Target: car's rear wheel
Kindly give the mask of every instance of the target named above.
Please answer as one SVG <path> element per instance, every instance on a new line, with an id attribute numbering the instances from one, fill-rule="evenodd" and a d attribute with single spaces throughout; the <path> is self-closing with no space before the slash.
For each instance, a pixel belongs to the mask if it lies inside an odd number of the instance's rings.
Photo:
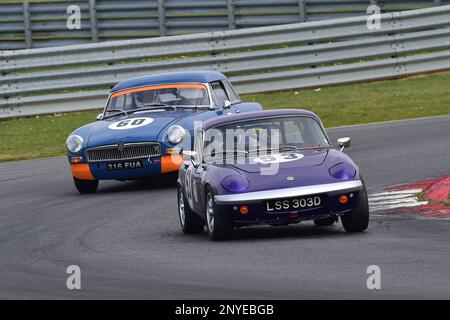
<path id="1" fill-rule="evenodd" d="M 205 204 L 206 212 L 206 216 L 208 233 L 210 240 L 217 241 L 230 239 L 232 235 L 233 227 L 231 221 L 222 215 L 219 211 L 214 201 L 214 192 L 209 186 L 206 191 L 206 206 Z"/>
<path id="2" fill-rule="evenodd" d="M 196 234 L 204 232 L 204 224 L 200 217 L 193 212 L 189 206 L 186 200 L 183 192 L 181 186 L 178 186 L 178 209 L 180 225 L 183 233 L 188 234 Z"/>
<path id="3" fill-rule="evenodd" d="M 319 227 L 324 227 L 333 225 L 336 221 L 337 223 L 337 218 L 333 217 L 329 217 L 327 218 L 319 219 L 315 219 L 314 222 L 315 225 Z"/>
<path id="4" fill-rule="evenodd" d="M 79 193 L 83 194 L 87 194 L 94 193 L 97 191 L 98 185 L 99 184 L 98 180 L 82 180 L 75 178 L 74 179 L 74 183 Z"/>
<path id="5" fill-rule="evenodd" d="M 359 197 L 358 201 L 358 205 L 349 213 L 341 217 L 341 221 L 345 230 L 348 232 L 361 232 L 367 229 L 369 222 L 369 207 L 368 202 L 367 191 L 363 179 L 361 178 L 363 185 Z"/>

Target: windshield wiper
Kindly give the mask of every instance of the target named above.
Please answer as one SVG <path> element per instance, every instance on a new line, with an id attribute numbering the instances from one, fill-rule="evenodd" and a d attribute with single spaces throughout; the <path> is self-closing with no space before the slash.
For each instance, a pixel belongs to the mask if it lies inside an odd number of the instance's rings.
<path id="1" fill-rule="evenodd" d="M 259 148 L 250 150 L 249 152 L 265 152 L 289 150 L 297 150 L 297 147 L 293 146 L 281 146 L 277 148 Z"/>
<path id="2" fill-rule="evenodd" d="M 131 115 L 131 113 L 142 112 L 148 111 L 155 110 L 163 108 L 172 108 L 175 110 L 177 110 L 178 109 L 174 106 L 163 104 L 152 104 L 152 106 L 143 108 L 140 108 L 128 111 Z"/>
<path id="3" fill-rule="evenodd" d="M 289 150 L 293 151 L 306 150 L 312 150 L 319 149 L 332 148 L 328 146 L 319 147 L 315 147 L 303 148 L 292 145 L 281 145 L 277 148 L 269 148 L 253 149 L 248 152 L 259 152 L 278 151 L 284 151 Z"/>
<path id="4" fill-rule="evenodd" d="M 120 109 L 108 109 L 106 112 L 108 113 L 113 112 L 114 114 L 107 115 L 103 117 L 103 119 L 119 115 L 120 114 L 124 114 L 125 116 L 129 116 L 128 115 L 136 112 L 154 110 L 162 107 L 165 108 L 173 108 L 174 110 L 178 109 L 174 106 L 173 106 L 161 103 L 152 103 L 154 104 L 149 104 L 149 106 L 144 108 L 140 108 L 132 110 L 125 111 Z"/>
<path id="5" fill-rule="evenodd" d="M 216 154 L 214 155 L 210 154 L 203 156 L 206 157 L 212 157 L 220 155 L 227 157 L 235 156 L 238 153 L 242 153 L 246 155 L 250 152 L 243 150 L 233 150 L 229 149 L 231 150 L 223 150 L 220 152 L 216 152 Z"/>
<path id="6" fill-rule="evenodd" d="M 139 108 L 133 111 L 151 110 L 159 107 L 163 107 L 172 108 L 176 110 L 178 108 L 175 106 L 163 103 L 146 103 L 144 104 L 145 108 Z"/>
<path id="7" fill-rule="evenodd" d="M 280 145 L 278 149 L 281 150 L 299 150 L 300 148 L 296 146 L 292 145 Z"/>
<path id="8" fill-rule="evenodd" d="M 333 147 L 327 146 L 316 146 L 318 147 L 313 147 L 301 148 L 299 147 L 295 150 L 312 150 L 325 149 L 329 149 Z"/>
<path id="9" fill-rule="evenodd" d="M 120 114 L 124 114 L 126 116 L 129 114 L 125 111 L 120 109 L 110 109 L 106 111 L 107 113 L 112 112 L 114 112 L 114 114 L 107 115 L 103 117 L 103 119 L 119 115 Z"/>

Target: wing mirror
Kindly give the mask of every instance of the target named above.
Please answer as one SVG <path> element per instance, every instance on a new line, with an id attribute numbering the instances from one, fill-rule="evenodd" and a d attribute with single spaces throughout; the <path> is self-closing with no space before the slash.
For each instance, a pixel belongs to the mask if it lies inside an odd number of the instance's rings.
<path id="1" fill-rule="evenodd" d="M 345 137 L 337 139 L 338 146 L 342 149 L 341 150 L 342 152 L 345 148 L 349 148 L 351 145 L 351 138 L 349 137 Z"/>
<path id="2" fill-rule="evenodd" d="M 185 161 L 189 161 L 194 165 L 192 166 L 197 167 L 200 165 L 196 162 L 197 154 L 198 156 L 197 152 L 193 151 L 183 151 L 183 160 Z"/>
<path id="3" fill-rule="evenodd" d="M 223 109 L 229 109 L 232 105 L 232 103 L 230 101 L 226 100 L 225 100 L 223 105 Z"/>
<path id="4" fill-rule="evenodd" d="M 103 119 L 103 113 L 99 113 L 96 117 L 97 122 L 98 121 Z"/>

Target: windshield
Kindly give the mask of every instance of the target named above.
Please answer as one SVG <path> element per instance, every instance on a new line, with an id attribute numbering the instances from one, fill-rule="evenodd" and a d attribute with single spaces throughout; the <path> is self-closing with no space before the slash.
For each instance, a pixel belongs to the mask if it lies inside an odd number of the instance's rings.
<path id="1" fill-rule="evenodd" d="M 207 130 L 205 137 L 204 151 L 205 159 L 209 157 L 223 156 L 227 157 L 264 151 L 270 153 L 274 152 L 330 148 L 330 144 L 324 132 L 318 122 L 310 117 L 299 116 L 297 117 L 285 117 L 266 119 L 253 120 L 244 122 L 238 122 L 224 125 Z"/>
<path id="2" fill-rule="evenodd" d="M 210 102 L 208 92 L 206 86 L 202 84 L 171 84 L 167 85 L 161 85 L 144 87 L 125 90 L 115 93 L 111 96 L 106 109 L 107 114 L 115 113 L 123 111 L 126 112 L 135 111 L 141 109 L 147 109 L 150 107 L 177 106 L 190 107 L 209 106 Z"/>

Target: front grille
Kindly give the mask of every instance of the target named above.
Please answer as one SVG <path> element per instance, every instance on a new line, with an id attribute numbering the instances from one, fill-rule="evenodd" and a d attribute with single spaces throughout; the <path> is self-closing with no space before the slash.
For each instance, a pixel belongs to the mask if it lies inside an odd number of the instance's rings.
<path id="1" fill-rule="evenodd" d="M 128 160 L 153 157 L 160 156 L 161 152 L 160 144 L 156 143 L 129 143 L 127 144 L 120 144 L 103 146 L 92 148 L 86 150 L 86 157 L 88 162 L 94 162 L 115 161 Z"/>

